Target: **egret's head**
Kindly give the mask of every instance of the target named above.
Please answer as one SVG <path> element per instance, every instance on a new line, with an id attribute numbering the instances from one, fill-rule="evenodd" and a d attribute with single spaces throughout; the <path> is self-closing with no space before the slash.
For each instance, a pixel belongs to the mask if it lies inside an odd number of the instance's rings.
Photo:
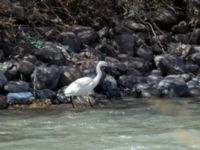
<path id="1" fill-rule="evenodd" d="M 109 66 L 107 62 L 105 61 L 99 61 L 98 65 L 101 66 L 105 66 L 105 67 Z"/>

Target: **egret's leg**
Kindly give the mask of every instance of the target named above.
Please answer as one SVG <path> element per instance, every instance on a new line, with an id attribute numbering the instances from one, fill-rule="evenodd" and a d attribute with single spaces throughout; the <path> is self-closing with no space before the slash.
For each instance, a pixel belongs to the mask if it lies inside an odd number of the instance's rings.
<path id="1" fill-rule="evenodd" d="M 88 101 L 90 106 L 94 108 L 94 107 L 91 101 L 91 97 L 93 95 L 91 95 L 89 96 L 88 97 Z"/>
<path id="2" fill-rule="evenodd" d="M 70 100 L 72 104 L 72 107 L 75 108 L 75 103 L 74 105 L 73 97 L 70 96 Z"/>

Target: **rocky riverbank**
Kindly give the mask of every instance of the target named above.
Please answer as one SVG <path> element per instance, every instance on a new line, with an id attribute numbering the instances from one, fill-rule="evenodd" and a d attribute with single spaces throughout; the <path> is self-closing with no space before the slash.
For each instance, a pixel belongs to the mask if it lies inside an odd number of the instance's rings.
<path id="1" fill-rule="evenodd" d="M 95 68 L 98 61 L 103 60 L 107 61 L 112 67 L 107 70 L 95 91 L 107 99 L 126 96 L 143 97 L 196 97 L 200 96 L 200 30 L 199 22 L 192 23 L 187 20 L 188 19 L 183 10 L 178 11 L 172 5 L 170 8 L 164 7 L 153 11 L 151 18 L 142 19 L 135 15 L 125 19 L 118 18 L 110 25 L 105 25 L 99 24 L 98 26 L 92 25 L 62 25 L 58 22 L 51 20 L 47 26 L 45 18 L 39 18 L 38 14 L 35 14 L 35 25 L 41 20 L 45 20 L 35 28 L 18 25 L 18 28 L 7 28 L 1 24 L 0 33 L 0 108 L 6 108 L 10 105 L 17 104 L 29 104 L 34 102 L 33 97 L 39 101 L 49 104 L 53 104 L 68 103 L 69 101 L 63 94 L 63 89 L 70 83 L 76 79 L 85 76 L 96 76 Z M 25 92 L 32 93 L 31 100 L 27 96 L 19 98 L 13 97 L 9 99 L 7 94 L 18 93 L 23 93 Z M 24 22 L 23 18 L 16 18 L 17 23 Z M 6 18 L 6 12 L 2 11 L 1 18 Z M 17 11 L 13 8 L 12 14 L 16 15 Z M 17 37 L 8 34 L 15 32 Z M 198 2 L 196 7 L 199 12 Z M 112 14 L 112 19 L 116 16 Z M 20 36 L 16 33 L 20 31 Z"/>

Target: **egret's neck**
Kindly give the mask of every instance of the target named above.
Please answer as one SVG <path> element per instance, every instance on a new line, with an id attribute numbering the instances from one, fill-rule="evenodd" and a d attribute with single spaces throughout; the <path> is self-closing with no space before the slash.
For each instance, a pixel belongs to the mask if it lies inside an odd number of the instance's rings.
<path id="1" fill-rule="evenodd" d="M 97 74 L 95 78 L 94 77 L 95 85 L 96 86 L 98 84 L 102 76 L 101 66 L 99 65 L 97 65 L 96 70 Z"/>

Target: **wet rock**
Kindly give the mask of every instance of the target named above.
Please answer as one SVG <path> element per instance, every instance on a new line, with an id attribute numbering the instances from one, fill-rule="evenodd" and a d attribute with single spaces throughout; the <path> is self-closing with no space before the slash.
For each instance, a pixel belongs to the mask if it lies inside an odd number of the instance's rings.
<path id="1" fill-rule="evenodd" d="M 169 9 L 165 8 L 161 8 L 157 9 L 154 13 L 153 11 L 153 15 L 152 19 L 158 26 L 162 28 L 166 28 L 168 29 L 177 23 L 178 23 L 179 19 L 178 21 L 178 15 L 176 14 L 174 9 L 173 8 Z"/>
<path id="2" fill-rule="evenodd" d="M 60 71 L 61 69 L 61 73 L 60 78 L 58 84 L 61 88 L 62 87 L 68 85 L 75 80 L 81 77 L 81 73 L 80 70 L 74 67 L 68 66 L 63 66 L 65 67 L 61 67 Z"/>
<path id="3" fill-rule="evenodd" d="M 131 74 L 129 75 L 123 75 L 119 77 L 118 81 L 118 85 L 124 88 L 133 89 L 135 85 L 139 83 L 146 82 L 146 79 L 142 76 L 136 76 Z"/>
<path id="4" fill-rule="evenodd" d="M 176 34 L 179 33 L 185 33 L 189 31 L 189 27 L 187 23 L 184 21 L 182 21 L 172 27 L 172 32 Z"/>
<path id="5" fill-rule="evenodd" d="M 61 50 L 60 48 L 59 50 L 58 46 L 57 48 L 55 44 L 48 42 L 46 42 L 44 46 L 42 48 L 36 49 L 35 49 L 33 53 L 34 53 L 38 58 L 39 59 L 50 64 L 59 65 L 66 64 L 66 59 L 65 59 L 63 54 Z"/>
<path id="6" fill-rule="evenodd" d="M 137 49 L 136 53 L 138 57 L 151 61 L 152 61 L 154 57 L 153 58 L 153 54 L 150 48 L 146 47 L 141 47 Z"/>
<path id="7" fill-rule="evenodd" d="M 155 88 L 159 82 L 163 79 L 162 73 L 158 70 L 152 70 L 152 71 L 149 75 L 148 74 L 146 78 L 148 85 L 149 85 L 153 88 Z"/>
<path id="8" fill-rule="evenodd" d="M 107 98 L 118 97 L 120 96 L 120 92 L 118 87 L 117 85 L 117 81 L 112 76 L 108 75 L 106 75 L 106 77 L 102 80 L 101 81 L 98 86 L 97 88 L 99 92 L 105 94 Z"/>
<path id="9" fill-rule="evenodd" d="M 177 79 L 175 78 L 180 79 L 181 79 L 185 81 L 186 82 L 190 81 L 192 79 L 192 75 L 191 74 L 187 74 L 186 73 L 182 74 L 174 75 L 169 75 L 164 78 L 167 79 Z"/>
<path id="10" fill-rule="evenodd" d="M 189 96 L 189 89 L 186 83 L 183 79 L 179 78 L 166 78 L 168 77 L 165 78 L 159 82 L 157 89 L 158 89 L 159 93 L 157 93 L 161 96 L 163 96 L 174 97 L 172 96 L 179 97 L 184 97 Z"/>
<path id="11" fill-rule="evenodd" d="M 56 97 L 57 99 L 57 103 L 67 103 L 71 102 L 70 99 L 71 98 L 67 98 L 64 93 L 64 90 L 68 87 L 66 86 L 62 88 L 57 91 Z"/>
<path id="12" fill-rule="evenodd" d="M 117 57 L 117 54 L 115 49 L 113 49 L 115 48 L 110 45 L 104 42 L 102 44 L 98 45 L 95 49 L 99 50 L 100 52 L 104 53 L 108 56 L 115 57 L 113 58 Z"/>
<path id="13" fill-rule="evenodd" d="M 81 42 L 79 38 L 72 32 L 65 32 L 61 33 L 57 38 L 57 41 L 61 43 L 65 46 L 69 46 L 69 51 L 74 52 L 79 52 L 81 49 Z"/>
<path id="14" fill-rule="evenodd" d="M 189 88 L 193 88 L 197 87 L 200 88 L 200 77 L 199 76 L 195 76 L 197 77 L 193 77 L 189 82 L 188 80 L 187 84 Z"/>
<path id="15" fill-rule="evenodd" d="M 38 67 L 37 67 L 33 73 L 32 74 L 32 82 L 34 83 L 37 90 L 46 89 L 50 89 L 52 90 L 56 88 L 60 77 L 60 68 L 58 66 L 54 66 L 54 65 L 48 67 L 43 65 Z"/>
<path id="16" fill-rule="evenodd" d="M 137 84 L 135 88 L 135 89 L 139 95 L 137 96 L 141 97 L 148 98 L 157 96 L 158 90 L 156 88 L 152 87 L 147 83 L 140 83 L 142 84 Z"/>
<path id="17" fill-rule="evenodd" d="M 9 103 L 7 101 L 5 96 L 0 96 L 0 109 L 7 109 L 9 107 Z"/>
<path id="18" fill-rule="evenodd" d="M 24 81 L 11 81 L 7 82 L 4 86 L 4 89 L 9 92 L 26 92 L 31 90 L 31 89 L 28 83 Z"/>
<path id="19" fill-rule="evenodd" d="M 78 36 L 82 43 L 86 43 L 86 44 L 96 41 L 98 38 L 98 36 L 94 29 L 92 27 L 84 26 L 73 26 L 72 28 L 72 32 L 73 32 Z"/>
<path id="20" fill-rule="evenodd" d="M 7 79 L 3 72 L 1 70 L 0 72 L 0 88 L 1 90 L 6 83 L 7 83 Z"/>
<path id="21" fill-rule="evenodd" d="M 23 74 L 25 75 L 29 75 L 33 72 L 35 65 L 29 61 L 25 61 L 25 60 L 21 62 L 20 62 L 18 67 L 18 71 Z"/>
<path id="22" fill-rule="evenodd" d="M 160 69 L 163 75 L 176 74 L 184 73 L 184 65 L 183 60 L 179 57 L 174 56 L 167 54 L 163 55 L 155 56 L 154 61 L 156 65 L 156 67 Z"/>
<path id="23" fill-rule="evenodd" d="M 49 89 L 42 89 L 44 90 L 40 90 L 36 91 L 36 97 L 40 99 L 49 99 L 54 100 L 56 97 L 56 93 L 53 91 Z"/>
<path id="24" fill-rule="evenodd" d="M 200 87 L 192 87 L 194 88 L 189 88 L 190 94 L 192 97 L 199 97 L 200 95 Z"/>
<path id="25" fill-rule="evenodd" d="M 116 35 L 115 34 L 114 39 L 116 42 L 120 52 L 123 53 L 127 54 L 131 56 L 135 55 L 134 54 L 135 40 L 133 36 L 131 34 L 123 33 L 124 34 Z"/>
<path id="26" fill-rule="evenodd" d="M 25 61 L 26 61 L 30 62 L 34 64 L 38 61 L 37 60 L 36 56 L 29 54 L 28 54 L 24 56 L 23 59 Z"/>

